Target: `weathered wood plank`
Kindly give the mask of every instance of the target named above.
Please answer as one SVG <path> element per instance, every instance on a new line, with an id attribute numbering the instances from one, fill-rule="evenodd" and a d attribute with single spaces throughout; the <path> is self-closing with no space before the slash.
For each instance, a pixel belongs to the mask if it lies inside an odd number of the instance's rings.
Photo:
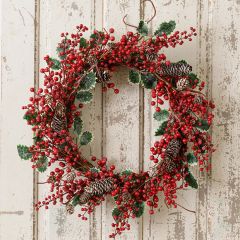
<path id="1" fill-rule="evenodd" d="M 148 206 L 146 209 L 143 220 L 143 239 L 146 240 L 163 239 L 172 239 L 176 240 L 195 239 L 195 229 L 196 217 L 194 213 L 187 212 L 179 207 L 176 209 L 167 209 L 164 203 L 164 197 L 161 193 L 160 198 L 160 207 L 156 211 L 155 215 L 150 216 L 148 212 Z M 159 24 L 165 21 L 175 20 L 177 30 L 184 30 L 196 25 L 197 17 L 191 13 L 196 13 L 197 9 L 197 3 L 194 1 L 180 1 L 175 0 L 171 1 L 153 1 L 157 10 L 157 15 L 150 24 L 153 33 Z M 150 107 L 151 95 L 150 91 L 144 90 L 145 94 L 144 107 L 144 170 L 148 170 L 151 165 L 152 165 L 149 159 L 150 153 L 150 148 L 158 138 L 154 136 L 155 131 L 158 126 L 156 121 L 153 120 L 154 108 Z M 178 46 L 173 49 L 168 49 L 164 51 L 167 57 L 171 61 L 179 61 L 183 59 L 193 66 L 193 69 L 196 70 L 196 53 L 197 39 L 194 39 L 193 42 L 187 42 L 182 46 Z M 189 190 L 179 192 L 177 202 L 191 210 L 195 210 L 196 206 L 196 190 L 194 190 L 189 188 Z M 146 20 L 150 19 L 153 14 L 153 10 L 150 3 L 146 2 L 144 9 L 144 15 Z M 166 103 L 165 108 L 169 107 Z"/>
<path id="2" fill-rule="evenodd" d="M 208 181 L 207 198 L 207 208 L 205 213 L 207 238 L 198 238 L 201 239 L 228 239 L 235 240 L 240 239 L 240 216 L 239 212 L 240 206 L 240 164 L 239 160 L 240 152 L 240 143 L 239 139 L 240 133 L 240 128 L 239 124 L 240 118 L 239 114 L 240 110 L 239 105 L 240 101 L 239 70 L 240 56 L 239 58 L 240 31 L 240 27 L 238 23 L 240 19 L 240 2 L 232 0 L 230 1 L 213 1 L 204 2 L 210 10 L 208 20 L 209 18 L 210 31 L 206 32 L 205 37 L 210 37 L 211 42 L 211 46 L 206 56 L 210 70 L 210 77 L 211 83 L 209 87 L 209 92 L 216 104 L 217 108 L 215 111 L 215 122 L 212 130 L 214 143 L 217 145 L 217 151 L 213 154 L 212 163 L 213 168 Z"/>
<path id="3" fill-rule="evenodd" d="M 139 90 L 137 86 L 129 86 L 127 82 L 128 72 L 125 68 L 120 68 L 118 72 L 113 75 L 113 79 L 120 91 L 119 95 L 115 95 L 110 89 L 106 94 L 104 100 L 104 141 L 103 145 L 104 149 L 104 153 L 108 158 L 109 164 L 115 164 L 118 171 L 128 168 L 138 172 L 139 170 L 139 94 Z M 104 0 L 104 9 L 103 13 L 104 19 L 104 26 L 107 30 L 111 27 L 115 28 L 116 32 L 115 35 L 117 39 L 128 30 L 135 30 L 127 28 L 123 23 L 122 19 L 126 13 L 128 16 L 127 21 L 133 24 L 138 24 L 139 20 L 139 1 L 135 0 L 131 1 Z M 113 221 L 111 212 L 114 206 L 113 200 L 109 197 L 103 207 L 103 214 L 102 219 L 103 228 L 102 239 L 107 239 L 112 230 L 111 224 Z M 132 226 L 131 230 L 121 235 L 118 239 L 139 239 L 139 229 L 136 221 L 132 221 Z"/>
<path id="4" fill-rule="evenodd" d="M 0 203 L 0 239 L 32 239 L 33 235 L 32 203 L 33 199 L 32 191 L 33 189 L 33 176 L 30 163 L 20 159 L 17 153 L 16 145 L 19 144 L 31 145 L 32 141 L 32 137 L 31 128 L 24 122 L 22 117 L 24 113 L 21 109 L 21 105 L 27 104 L 29 95 L 28 88 L 34 85 L 34 1 L 14 1 L 3 1 L 1 7 L 2 32 L 1 37 L 1 127 L 0 172 L 0 190 L 1 194 Z"/>
<path id="5" fill-rule="evenodd" d="M 56 56 L 56 46 L 60 39 L 60 33 L 68 31 L 70 33 L 75 31 L 75 27 L 81 23 L 89 27 L 89 29 L 93 27 L 93 1 L 82 0 L 74 1 L 67 1 L 63 0 L 57 3 L 54 1 L 41 1 L 40 20 L 41 18 L 40 31 L 40 47 L 41 59 L 47 54 L 54 56 Z M 76 209 L 75 213 L 72 215 L 67 215 L 64 206 L 53 206 L 46 212 L 43 208 L 39 213 L 39 239 L 57 239 L 61 240 L 68 239 L 74 240 L 75 239 L 96 239 L 95 235 L 100 231 L 100 227 L 98 226 L 94 217 L 87 221 L 83 221 L 76 216 L 80 211 L 80 207 Z M 99 125 L 101 121 L 101 117 L 96 109 L 101 109 L 101 105 L 98 105 L 98 101 L 94 100 L 90 107 L 88 106 L 90 110 L 85 113 L 83 117 L 85 121 L 85 129 L 93 132 L 98 137 L 100 133 L 99 129 Z M 90 148 L 86 148 L 84 153 L 87 157 L 90 154 L 99 154 L 101 149 L 100 144 L 93 144 Z M 39 190 L 41 198 L 48 191 L 48 187 L 43 187 L 41 186 Z M 89 37 L 90 31 L 85 35 Z"/>

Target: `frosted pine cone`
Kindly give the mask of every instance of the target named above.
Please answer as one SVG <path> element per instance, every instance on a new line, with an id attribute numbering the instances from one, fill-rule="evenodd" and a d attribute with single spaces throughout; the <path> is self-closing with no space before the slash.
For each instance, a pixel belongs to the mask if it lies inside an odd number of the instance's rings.
<path id="1" fill-rule="evenodd" d="M 79 205 L 83 205 L 87 203 L 88 203 L 88 202 L 92 196 L 92 195 L 87 192 L 83 192 L 80 196 L 79 201 Z"/>
<path id="2" fill-rule="evenodd" d="M 66 179 L 69 183 L 70 182 L 74 180 L 76 176 L 76 173 L 75 172 L 71 172 L 67 174 Z"/>
<path id="3" fill-rule="evenodd" d="M 174 139 L 172 139 L 168 145 L 165 151 L 165 152 L 164 156 L 165 155 L 164 159 L 167 159 L 171 161 L 175 160 L 175 159 L 179 153 L 181 147 L 181 143 L 180 140 Z"/>
<path id="4" fill-rule="evenodd" d="M 177 86 L 177 90 L 180 91 L 184 90 L 185 88 L 189 86 L 189 82 L 186 78 L 182 78 L 178 80 L 176 86 Z"/>
<path id="5" fill-rule="evenodd" d="M 174 171 L 177 167 L 177 166 L 175 162 L 168 159 L 165 159 L 161 161 L 158 167 L 159 171 L 162 173 L 170 173 Z"/>
<path id="6" fill-rule="evenodd" d="M 202 97 L 198 95 L 195 95 L 194 99 L 194 103 L 198 104 L 202 104 Z"/>
<path id="7" fill-rule="evenodd" d="M 146 55 L 146 57 L 148 61 L 152 61 L 156 60 L 156 59 L 158 56 L 159 55 L 155 53 L 151 53 L 147 52 Z"/>
<path id="8" fill-rule="evenodd" d="M 97 71 L 97 80 L 95 80 L 99 83 L 104 83 L 109 81 L 110 79 L 110 75 L 108 71 L 103 70 L 99 69 L 101 70 Z"/>
<path id="9" fill-rule="evenodd" d="M 69 214 L 73 214 L 74 212 L 74 206 L 71 204 L 67 204 L 66 207 L 66 212 Z"/>
<path id="10" fill-rule="evenodd" d="M 189 65 L 185 63 L 181 63 L 182 62 L 178 63 L 173 63 L 169 65 L 163 64 L 161 66 L 161 71 L 160 69 L 159 73 L 161 76 L 172 77 L 180 76 L 180 77 L 188 75 L 192 70 L 192 67 Z"/>
<path id="11" fill-rule="evenodd" d="M 113 190 L 114 186 L 114 179 L 112 178 L 108 178 L 101 180 L 91 183 L 89 186 L 85 187 L 85 191 L 93 196 L 102 196 L 107 193 L 109 193 Z"/>
<path id="12" fill-rule="evenodd" d="M 60 132 L 62 130 L 66 129 L 67 122 L 65 112 L 65 107 L 63 103 L 59 101 L 59 103 L 58 101 L 56 107 L 55 111 L 51 125 L 52 129 L 56 132 Z"/>

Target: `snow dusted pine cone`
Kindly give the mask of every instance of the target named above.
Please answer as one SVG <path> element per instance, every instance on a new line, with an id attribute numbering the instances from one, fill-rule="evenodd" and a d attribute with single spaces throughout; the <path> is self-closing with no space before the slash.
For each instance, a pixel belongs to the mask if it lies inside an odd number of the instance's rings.
<path id="1" fill-rule="evenodd" d="M 178 91 L 182 91 L 183 90 L 189 86 L 189 82 L 186 78 L 182 78 L 178 80 L 176 86 Z"/>
<path id="2" fill-rule="evenodd" d="M 107 193 L 110 193 L 114 188 L 114 179 L 112 178 L 107 178 L 105 179 L 101 179 L 103 180 L 96 181 L 90 184 L 89 186 L 85 187 L 85 191 L 93 196 L 101 196 Z"/>
<path id="3" fill-rule="evenodd" d="M 55 111 L 51 125 L 52 129 L 56 132 L 60 132 L 62 130 L 66 129 L 67 122 L 65 112 L 65 106 L 60 101 L 58 102 L 57 103 Z"/>
<path id="4" fill-rule="evenodd" d="M 181 77 L 186 76 L 192 71 L 192 67 L 186 63 L 182 63 L 181 62 L 177 63 L 173 63 L 169 65 L 163 64 L 161 66 L 161 70 L 159 72 L 160 75 L 163 76 L 168 76 L 174 77 L 178 76 Z"/>
<path id="5" fill-rule="evenodd" d="M 73 205 L 69 203 L 69 204 L 66 205 L 66 212 L 69 214 L 73 214 L 74 212 L 74 206 Z"/>
<path id="6" fill-rule="evenodd" d="M 176 158 L 179 153 L 179 152 L 181 148 L 181 144 L 180 140 L 172 139 L 168 145 L 165 151 L 165 156 L 163 160 L 160 163 L 158 167 L 160 171 L 161 172 L 165 172 L 170 173 L 176 169 L 177 165 L 175 161 Z"/>
<path id="7" fill-rule="evenodd" d="M 66 179 L 69 183 L 70 182 L 74 180 L 76 176 L 76 173 L 75 172 L 71 172 L 67 174 Z"/>

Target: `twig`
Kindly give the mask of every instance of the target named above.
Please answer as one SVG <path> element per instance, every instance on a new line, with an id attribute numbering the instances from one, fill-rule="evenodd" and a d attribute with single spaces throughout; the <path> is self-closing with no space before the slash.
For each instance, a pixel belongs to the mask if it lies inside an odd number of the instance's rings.
<path id="1" fill-rule="evenodd" d="M 187 211 L 192 213 L 196 213 L 196 211 L 190 210 L 177 203 L 175 204 Z"/>
<path id="2" fill-rule="evenodd" d="M 149 23 L 155 18 L 156 14 L 156 8 L 154 4 L 151 0 L 144 0 L 143 3 L 146 2 L 150 2 L 153 8 L 154 12 L 153 16 L 147 21 L 147 25 Z"/>
<path id="3" fill-rule="evenodd" d="M 127 23 L 125 20 L 126 16 L 127 18 L 127 13 L 123 18 L 123 23 L 126 25 L 134 28 L 137 29 L 137 26 L 132 25 Z"/>

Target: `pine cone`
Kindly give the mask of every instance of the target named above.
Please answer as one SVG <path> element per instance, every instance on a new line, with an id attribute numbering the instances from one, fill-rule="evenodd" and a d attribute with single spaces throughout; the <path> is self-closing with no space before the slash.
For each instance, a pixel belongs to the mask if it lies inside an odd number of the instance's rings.
<path id="1" fill-rule="evenodd" d="M 69 214 L 73 214 L 74 212 L 74 206 L 73 205 L 69 203 L 69 204 L 66 205 L 66 212 Z"/>
<path id="2" fill-rule="evenodd" d="M 51 125 L 52 129 L 56 132 L 60 132 L 62 130 L 66 129 L 67 123 L 65 112 L 65 106 L 60 101 L 58 102 L 57 103 L 55 111 Z"/>
<path id="3" fill-rule="evenodd" d="M 92 196 L 92 195 L 86 192 L 83 192 L 80 196 L 79 201 L 79 205 L 83 205 L 87 203 L 90 199 Z"/>
<path id="4" fill-rule="evenodd" d="M 181 143 L 180 140 L 176 139 L 172 139 L 168 145 L 165 151 L 165 152 L 164 156 L 165 155 L 164 159 L 167 159 L 171 161 L 174 161 L 177 156 L 179 153 L 181 147 Z"/>
<path id="5" fill-rule="evenodd" d="M 182 78 L 178 80 L 176 86 L 178 91 L 182 91 L 183 90 L 187 87 L 189 86 L 189 82 L 186 78 Z"/>
<path id="6" fill-rule="evenodd" d="M 195 95 L 194 99 L 194 103 L 198 104 L 202 104 L 202 100 L 203 100 L 201 96 L 197 95 Z"/>
<path id="7" fill-rule="evenodd" d="M 70 182 L 74 180 L 76 176 L 76 173 L 75 172 L 71 172 L 67 174 L 66 179 L 69 183 Z"/>
<path id="8" fill-rule="evenodd" d="M 110 76 L 109 72 L 101 69 L 98 71 L 97 72 L 97 80 L 95 80 L 99 83 L 104 83 L 109 81 L 110 80 Z"/>
<path id="9" fill-rule="evenodd" d="M 158 56 L 158 54 L 157 54 L 153 52 L 154 53 L 146 52 L 146 54 L 145 54 L 148 61 L 152 61 L 156 60 L 156 59 Z"/>
<path id="10" fill-rule="evenodd" d="M 159 163 L 158 168 L 160 173 L 170 173 L 174 171 L 177 167 L 177 163 L 175 161 L 176 158 L 179 153 L 179 152 L 181 148 L 181 144 L 180 140 L 172 139 L 170 143 L 168 145 L 165 151 L 165 156 L 163 160 Z"/>
<path id="11" fill-rule="evenodd" d="M 173 63 L 169 65 L 163 64 L 161 64 L 161 69 L 158 73 L 162 76 L 171 77 L 181 76 L 185 76 L 189 74 L 192 70 L 192 67 L 189 65 L 185 63 L 181 63 L 181 62 L 179 63 Z"/>
<path id="12" fill-rule="evenodd" d="M 91 183 L 89 186 L 85 187 L 85 191 L 93 196 L 102 196 L 107 193 L 109 193 L 113 190 L 114 186 L 114 179 L 112 178 L 108 178 L 101 180 Z"/>

